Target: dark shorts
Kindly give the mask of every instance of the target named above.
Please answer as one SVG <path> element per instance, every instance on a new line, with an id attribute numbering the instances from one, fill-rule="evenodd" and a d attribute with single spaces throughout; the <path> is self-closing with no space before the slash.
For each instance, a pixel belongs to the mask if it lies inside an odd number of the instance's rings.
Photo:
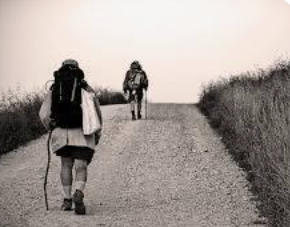
<path id="1" fill-rule="evenodd" d="M 88 147 L 69 146 L 68 146 L 66 146 L 60 149 L 55 152 L 57 156 L 65 157 L 69 157 L 75 159 L 85 160 L 89 163 L 88 164 L 90 163 L 92 159 L 94 154 L 94 150 Z"/>
<path id="2" fill-rule="evenodd" d="M 141 102 L 143 98 L 143 92 L 142 90 L 138 90 L 136 91 L 137 101 L 140 102 Z M 129 102 L 134 101 L 135 101 L 135 95 L 134 95 L 132 90 L 130 90 L 129 93 L 129 100 L 128 100 Z"/>

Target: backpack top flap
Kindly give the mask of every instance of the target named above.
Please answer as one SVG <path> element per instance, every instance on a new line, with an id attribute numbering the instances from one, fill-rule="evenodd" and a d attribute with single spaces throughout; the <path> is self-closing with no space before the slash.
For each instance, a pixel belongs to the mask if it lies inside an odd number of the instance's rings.
<path id="1" fill-rule="evenodd" d="M 54 73 L 55 82 L 53 91 L 54 90 L 53 94 L 58 102 L 73 103 L 81 104 L 81 90 L 82 82 L 84 78 L 84 74 L 82 70 L 76 67 L 66 66 L 64 66 Z"/>
<path id="2" fill-rule="evenodd" d="M 75 66 L 69 65 L 66 65 L 62 66 L 59 70 L 54 72 L 54 76 L 56 80 L 57 77 L 64 76 L 62 75 L 66 74 L 70 73 L 69 74 L 74 76 L 78 78 L 79 80 L 83 80 L 84 79 L 84 75 L 83 71 L 79 68 Z"/>

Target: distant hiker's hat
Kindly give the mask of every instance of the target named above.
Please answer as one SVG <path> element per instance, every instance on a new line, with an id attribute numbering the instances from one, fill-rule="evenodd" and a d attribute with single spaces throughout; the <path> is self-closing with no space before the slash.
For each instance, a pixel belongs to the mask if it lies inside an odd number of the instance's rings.
<path id="1" fill-rule="evenodd" d="M 130 68 L 133 69 L 138 69 L 140 67 L 140 63 L 137 61 L 133 61 L 131 64 Z"/>
<path id="2" fill-rule="evenodd" d="M 68 65 L 72 65 L 78 67 L 79 67 L 79 65 L 77 61 L 73 59 L 65 59 L 67 60 L 63 61 L 62 66 Z"/>

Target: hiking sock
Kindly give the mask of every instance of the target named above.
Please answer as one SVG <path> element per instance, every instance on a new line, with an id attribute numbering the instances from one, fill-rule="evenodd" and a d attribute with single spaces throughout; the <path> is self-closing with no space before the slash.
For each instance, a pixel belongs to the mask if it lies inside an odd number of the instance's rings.
<path id="1" fill-rule="evenodd" d="M 75 182 L 76 190 L 79 190 L 83 192 L 84 191 L 86 182 L 84 181 L 77 181 Z"/>
<path id="2" fill-rule="evenodd" d="M 71 193 L 72 191 L 72 186 L 63 186 L 63 190 L 64 198 L 67 199 L 71 199 L 72 197 Z"/>

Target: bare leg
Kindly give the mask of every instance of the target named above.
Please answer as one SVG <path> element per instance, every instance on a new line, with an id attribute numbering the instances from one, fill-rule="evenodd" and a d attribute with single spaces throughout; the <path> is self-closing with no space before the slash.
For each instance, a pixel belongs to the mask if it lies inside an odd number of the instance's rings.
<path id="1" fill-rule="evenodd" d="M 76 185 L 76 189 L 79 190 L 84 191 L 86 180 L 87 182 L 87 173 L 88 175 L 87 166 L 87 161 L 83 160 L 76 159 L 75 162 L 75 169 L 76 173 L 75 177 Z"/>
<path id="2" fill-rule="evenodd" d="M 135 101 L 133 101 L 135 100 L 131 101 L 131 111 L 134 111 L 135 113 Z"/>
<path id="3" fill-rule="evenodd" d="M 72 170 L 74 162 L 75 161 L 71 158 L 67 157 L 61 157 L 61 170 L 60 175 L 61 181 L 63 188 L 64 198 L 69 199 L 71 199 L 72 181 L 73 181 Z"/>
<path id="4" fill-rule="evenodd" d="M 132 100 L 131 102 L 131 106 L 132 120 L 135 120 L 136 119 L 135 112 L 135 107 L 136 103 L 135 100 Z"/>

